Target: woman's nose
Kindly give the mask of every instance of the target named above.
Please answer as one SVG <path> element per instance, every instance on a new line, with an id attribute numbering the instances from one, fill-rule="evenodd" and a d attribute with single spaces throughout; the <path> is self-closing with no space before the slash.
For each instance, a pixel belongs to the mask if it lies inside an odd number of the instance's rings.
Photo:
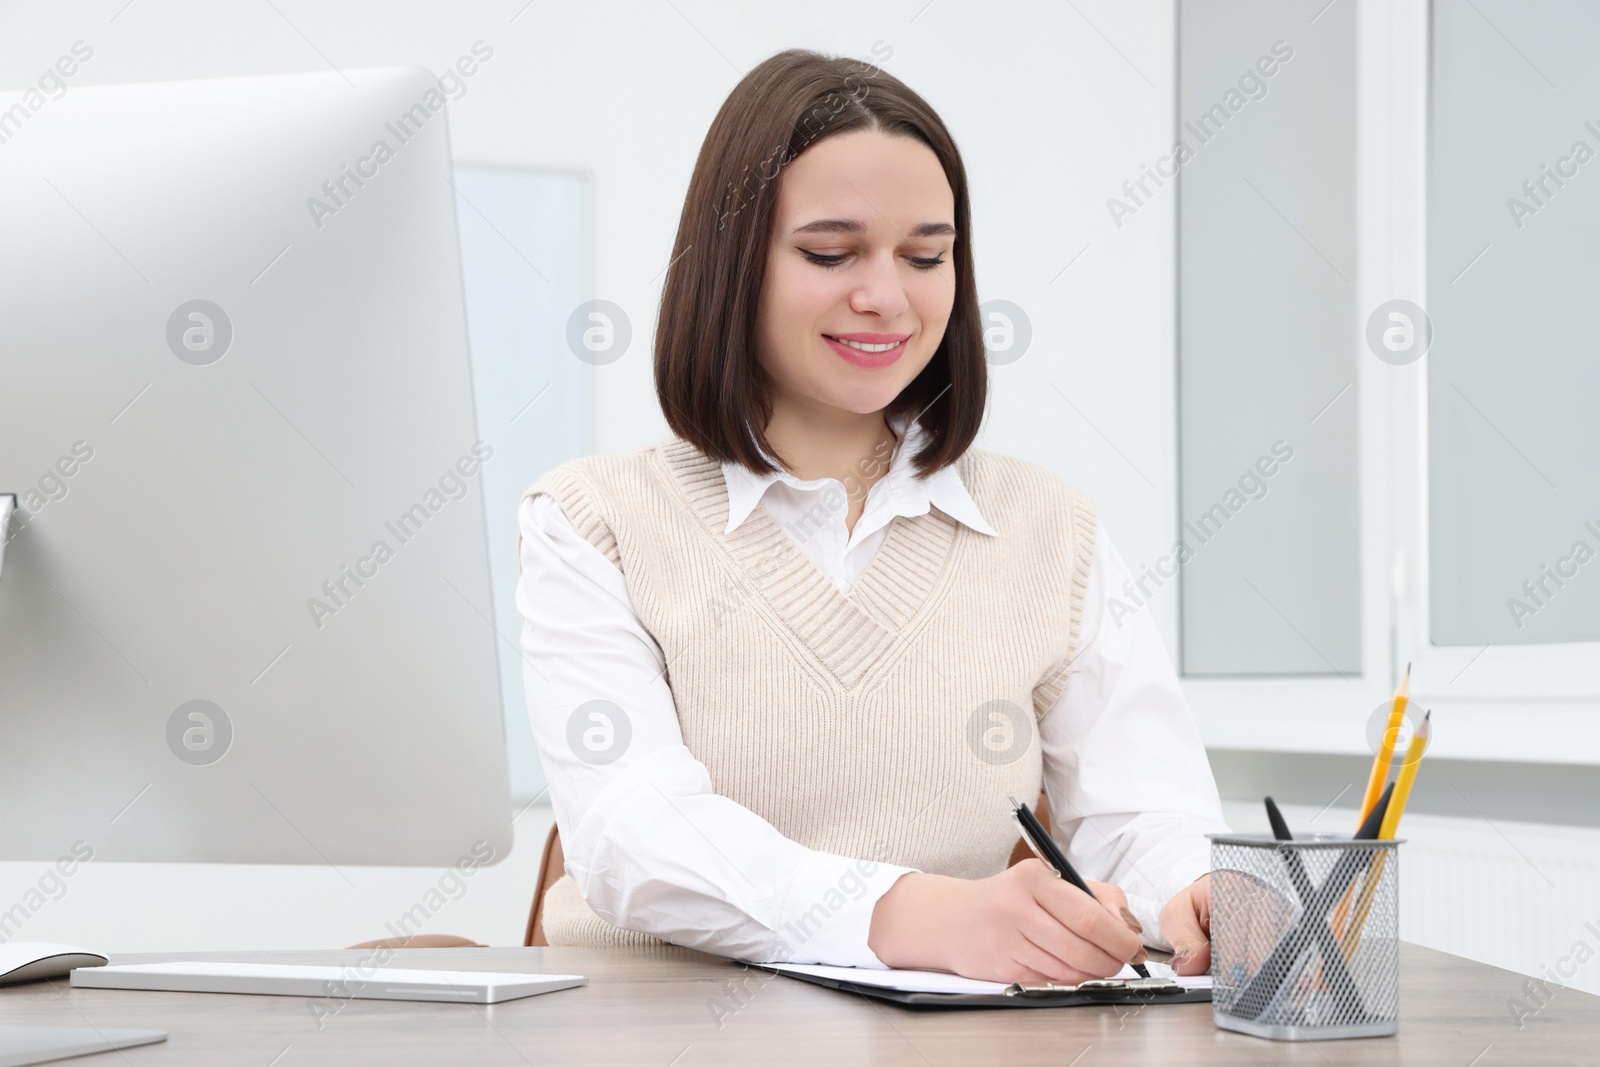
<path id="1" fill-rule="evenodd" d="M 893 319 L 905 310 L 909 303 L 894 255 L 890 253 L 873 255 L 866 264 L 859 285 L 851 295 L 850 302 L 853 311 L 865 314 L 873 314 L 885 319 Z"/>

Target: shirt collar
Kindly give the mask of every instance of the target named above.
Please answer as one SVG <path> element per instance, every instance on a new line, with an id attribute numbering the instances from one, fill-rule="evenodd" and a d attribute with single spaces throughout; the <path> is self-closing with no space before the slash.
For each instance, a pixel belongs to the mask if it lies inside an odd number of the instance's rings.
<path id="1" fill-rule="evenodd" d="M 999 536 L 982 515 L 963 482 L 955 465 L 944 466 L 925 478 L 917 478 L 912 459 L 920 447 L 924 434 L 919 424 L 903 415 L 889 420 L 889 426 L 898 438 L 889 469 L 873 489 L 891 495 L 896 514 L 912 517 L 927 513 L 931 505 L 977 532 L 992 536 Z M 727 489 L 728 521 L 725 533 L 733 533 L 753 511 L 772 484 L 780 480 L 793 487 L 808 490 L 825 488 L 833 479 L 801 480 L 781 469 L 759 475 L 737 463 L 723 462 L 721 467 Z"/>

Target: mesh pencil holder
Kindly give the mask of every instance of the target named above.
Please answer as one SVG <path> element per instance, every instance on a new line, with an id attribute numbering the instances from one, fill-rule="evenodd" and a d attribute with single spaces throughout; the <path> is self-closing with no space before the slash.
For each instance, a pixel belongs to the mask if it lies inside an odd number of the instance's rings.
<path id="1" fill-rule="evenodd" d="M 1398 840 L 1353 840 L 1347 835 L 1316 835 L 1284 842 L 1262 835 L 1214 834 L 1212 839 L 1211 934 L 1214 1021 L 1218 1027 L 1277 1040 L 1319 1040 L 1392 1035 L 1398 1031 L 1399 987 L 1398 944 Z"/>

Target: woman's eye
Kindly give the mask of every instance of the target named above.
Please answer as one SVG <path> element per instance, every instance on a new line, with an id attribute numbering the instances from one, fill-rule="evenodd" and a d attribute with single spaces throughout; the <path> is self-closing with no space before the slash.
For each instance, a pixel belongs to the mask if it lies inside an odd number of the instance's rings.
<path id="1" fill-rule="evenodd" d="M 801 248 L 799 250 L 809 262 L 831 269 L 839 268 L 848 257 L 848 254 L 824 254 Z M 941 255 L 926 257 L 912 256 L 907 258 L 917 270 L 933 270 L 945 263 L 946 259 Z"/>
<path id="2" fill-rule="evenodd" d="M 825 254 L 813 252 L 803 248 L 798 250 L 811 262 L 832 269 L 840 266 L 847 257 L 843 254 Z"/>

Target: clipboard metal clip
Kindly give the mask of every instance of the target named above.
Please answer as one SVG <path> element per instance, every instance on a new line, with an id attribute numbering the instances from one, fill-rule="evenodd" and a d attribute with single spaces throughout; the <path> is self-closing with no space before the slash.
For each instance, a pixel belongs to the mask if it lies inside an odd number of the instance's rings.
<path id="1" fill-rule="evenodd" d="M 1153 977 L 1132 979 L 1093 979 L 1078 984 L 1048 983 L 1013 983 L 1006 988 L 1004 995 L 1014 997 L 1099 996 L 1120 997 L 1130 995 L 1170 995 L 1184 993 L 1183 985 L 1174 979 Z"/>

